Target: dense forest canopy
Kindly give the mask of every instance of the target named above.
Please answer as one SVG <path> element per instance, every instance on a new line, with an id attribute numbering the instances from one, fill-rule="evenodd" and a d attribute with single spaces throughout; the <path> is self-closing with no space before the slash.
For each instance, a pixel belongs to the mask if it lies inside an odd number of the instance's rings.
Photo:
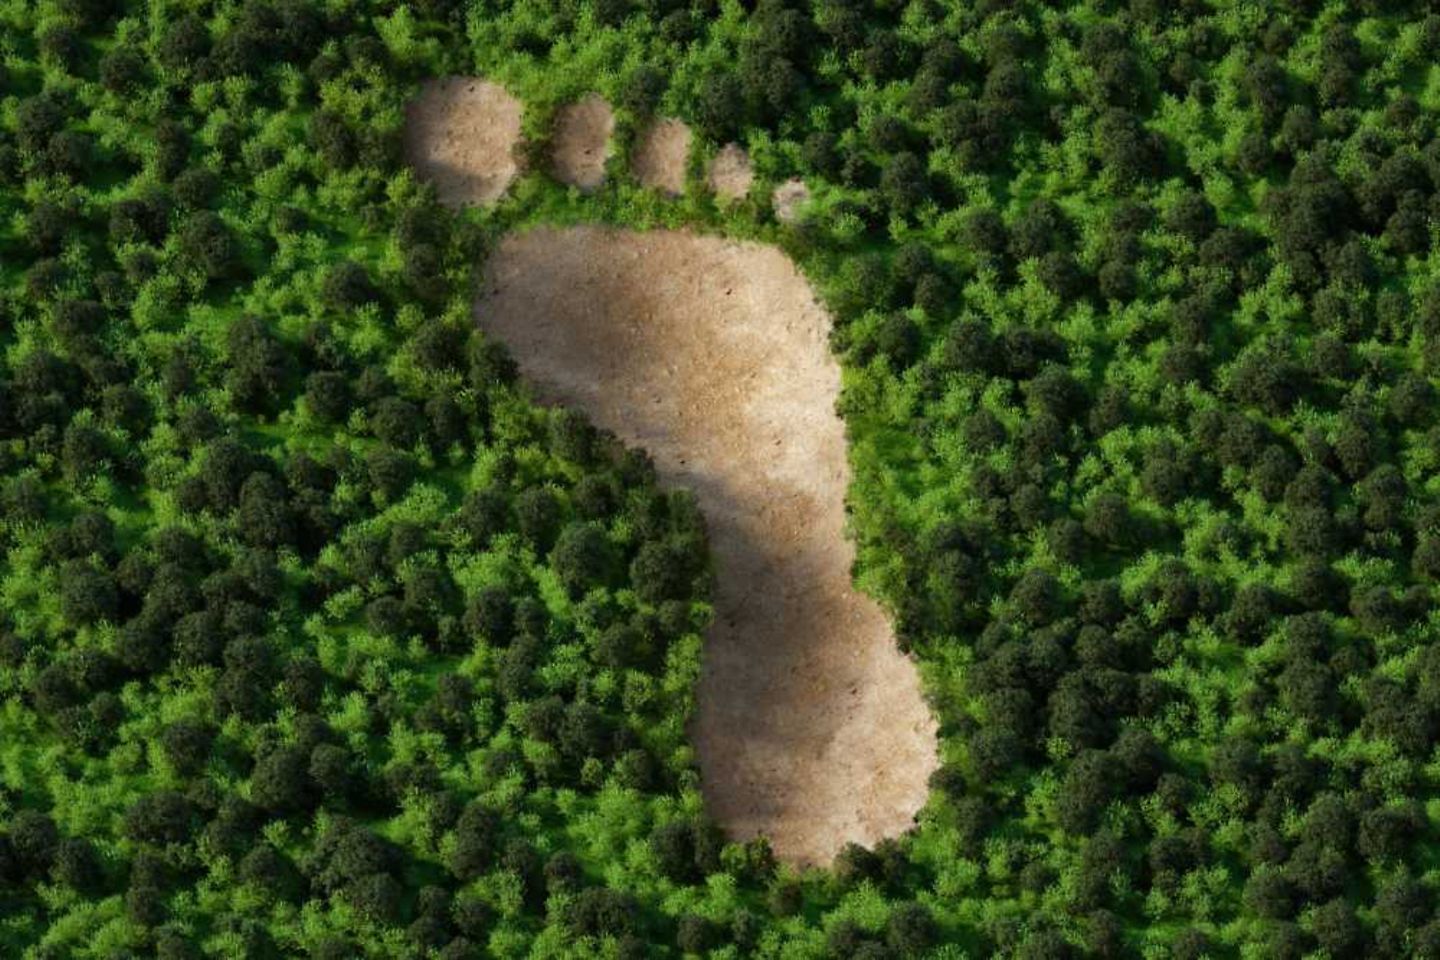
<path id="1" fill-rule="evenodd" d="M 1419 4 L 1285 2 L 1273 5 L 802 0 L 416 0 L 0 0 L 0 954 L 39 957 L 962 957 L 1440 957 L 1440 640 L 1434 607 L 1440 571 L 1440 273 L 1432 257 L 1440 205 L 1440 17 Z M 706 818 L 685 731 L 709 608 L 704 522 L 685 492 L 658 490 L 650 463 L 568 412 L 534 406 L 503 350 L 472 329 L 469 298 L 487 247 L 510 226 L 584 219 L 643 226 L 680 223 L 783 243 L 825 295 L 845 373 L 859 582 L 888 605 L 940 719 L 944 762 L 915 832 L 804 874 L 776 864 L 763 843 L 730 844 Z M 617 106 L 619 157 L 652 115 L 684 118 L 704 151 L 744 143 L 760 178 L 750 200 L 724 209 L 696 186 L 672 203 L 618 178 L 588 196 L 529 174 L 496 211 L 446 212 L 400 160 L 404 105 L 427 76 L 487 74 L 522 96 L 536 147 L 556 106 L 595 91 Z M 814 197 L 797 225 L 777 225 L 762 186 L 801 176 Z"/>

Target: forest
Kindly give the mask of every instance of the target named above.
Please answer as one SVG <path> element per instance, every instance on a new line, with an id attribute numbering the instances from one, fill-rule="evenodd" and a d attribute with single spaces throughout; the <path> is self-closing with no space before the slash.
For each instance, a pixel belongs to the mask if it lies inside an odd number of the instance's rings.
<path id="1" fill-rule="evenodd" d="M 1440 259 L 1440 17 L 1422 3 L 973 0 L 0 0 L 0 955 L 30 958 L 1017 958 L 1440 958 Z M 706 523 L 689 492 L 659 485 L 650 459 L 567 409 L 538 405 L 505 349 L 474 328 L 470 299 L 488 250 L 520 225 L 582 222 L 691 228 L 781 245 L 831 310 L 854 479 L 849 495 L 858 584 L 888 610 L 940 726 L 941 765 L 913 830 L 810 870 L 778 862 L 764 841 L 734 842 L 707 816 L 687 727 L 712 608 Z M 527 139 L 542 148 L 553 109 L 593 91 L 616 106 L 617 164 L 652 117 L 683 118 L 710 154 L 735 140 L 754 158 L 758 188 L 728 207 L 694 186 L 668 201 L 619 176 L 589 194 L 526 174 L 496 209 L 446 210 L 401 156 L 405 106 L 429 77 L 491 76 L 525 99 Z M 797 223 L 778 222 L 766 187 L 797 176 L 813 196 Z"/>

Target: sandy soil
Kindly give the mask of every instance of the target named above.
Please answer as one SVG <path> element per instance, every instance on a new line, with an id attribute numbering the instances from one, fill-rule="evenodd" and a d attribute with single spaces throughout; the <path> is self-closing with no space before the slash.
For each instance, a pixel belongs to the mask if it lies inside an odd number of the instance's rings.
<path id="1" fill-rule="evenodd" d="M 743 199 L 748 193 L 754 179 L 754 175 L 748 154 L 739 144 L 731 143 L 722 148 L 711 162 L 708 179 L 711 190 L 721 199 L 727 201 L 735 201 Z"/>
<path id="2" fill-rule="evenodd" d="M 936 765 L 936 725 L 923 701 L 914 664 L 897 650 L 883 611 L 850 584 L 853 547 L 845 537 L 843 500 L 848 478 L 843 425 L 834 412 L 840 374 L 827 345 L 828 318 L 791 262 L 772 247 L 672 231 L 636 232 L 587 227 L 536 230 L 506 237 L 491 258 L 476 313 L 479 324 L 506 342 L 543 400 L 574 405 L 626 441 L 649 449 L 665 482 L 693 488 L 709 521 L 717 572 L 717 620 L 707 641 L 693 732 L 710 810 L 734 837 L 768 836 L 782 859 L 803 864 L 827 864 L 846 841 L 873 842 L 908 829 L 927 795 L 927 778 Z"/>
<path id="3" fill-rule="evenodd" d="M 609 154 L 610 139 L 614 126 L 613 112 L 605 99 L 593 94 L 575 103 L 564 106 L 557 112 L 551 148 L 551 158 L 554 174 L 561 182 L 587 190 L 597 188 L 605 180 L 605 164 Z"/>
<path id="4" fill-rule="evenodd" d="M 777 220 L 783 223 L 792 224 L 798 221 L 801 211 L 810 198 L 810 191 L 806 184 L 798 178 L 792 178 L 777 186 L 772 195 L 772 203 Z"/>
<path id="5" fill-rule="evenodd" d="M 477 78 L 453 77 L 427 82 L 418 97 L 408 105 L 404 143 L 406 157 L 421 178 L 434 183 L 441 202 L 454 207 L 470 204 L 492 204 L 500 198 L 520 170 L 515 156 L 521 137 L 522 103 L 497 84 Z"/>
<path id="6" fill-rule="evenodd" d="M 683 192 L 692 136 L 689 127 L 680 120 L 666 119 L 651 124 L 642 132 L 632 155 L 632 166 L 636 177 L 642 186 L 673 196 Z"/>

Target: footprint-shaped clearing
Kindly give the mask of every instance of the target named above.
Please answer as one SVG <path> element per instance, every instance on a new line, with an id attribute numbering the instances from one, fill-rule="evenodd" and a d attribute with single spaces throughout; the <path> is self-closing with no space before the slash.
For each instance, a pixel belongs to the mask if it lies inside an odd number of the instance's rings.
<path id="1" fill-rule="evenodd" d="M 881 608 L 851 585 L 852 546 L 845 536 L 844 496 L 848 481 L 844 428 L 835 411 L 841 376 L 827 344 L 830 321 L 794 264 L 775 247 L 683 232 L 577 228 L 539 228 L 505 237 L 487 261 L 485 282 L 475 307 L 477 323 L 507 345 L 542 399 L 582 409 L 596 424 L 649 451 L 664 482 L 694 490 L 709 524 L 716 571 L 715 620 L 706 642 L 692 730 L 709 811 L 737 839 L 766 835 L 779 858 L 802 865 L 827 864 L 847 841 L 869 845 L 910 828 L 936 764 L 936 725 L 923 699 L 914 664 L 898 651 Z M 554 147 L 586 143 L 575 166 L 552 155 L 552 170 L 578 185 L 577 165 L 599 184 L 610 130 L 595 140 L 596 105 L 586 100 L 561 112 Z M 737 146 L 717 157 L 720 185 L 743 196 L 749 184 L 748 160 Z M 671 166 L 678 129 L 658 135 Z M 662 191 L 675 183 L 637 169 L 636 175 Z M 433 125 L 411 133 L 446 141 L 451 132 Z"/>
<path id="2" fill-rule="evenodd" d="M 734 837 L 768 836 L 778 857 L 804 864 L 826 864 L 847 840 L 870 844 L 908 829 L 924 800 L 935 757 L 935 725 L 922 698 L 914 665 L 897 650 L 883 611 L 851 585 L 852 546 L 845 536 L 843 499 L 848 477 L 843 426 L 834 411 L 840 376 L 827 344 L 828 318 L 791 262 L 777 248 L 674 231 L 639 232 L 587 227 L 535 230 L 506 237 L 492 255 L 476 316 L 482 327 L 505 342 L 542 398 L 582 409 L 599 425 L 650 451 L 665 482 L 694 489 L 710 527 L 716 570 L 716 621 L 707 640 L 693 729 L 708 805 Z"/>

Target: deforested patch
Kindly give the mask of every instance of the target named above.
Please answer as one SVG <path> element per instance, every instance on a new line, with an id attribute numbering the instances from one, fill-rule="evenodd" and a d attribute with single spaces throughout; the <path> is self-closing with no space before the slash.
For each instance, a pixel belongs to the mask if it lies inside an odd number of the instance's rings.
<path id="1" fill-rule="evenodd" d="M 653 122 L 641 133 L 632 156 L 632 167 L 636 177 L 642 186 L 673 196 L 683 193 L 692 135 L 689 127 L 680 120 L 666 119 Z"/>
<path id="2" fill-rule="evenodd" d="M 554 176 L 563 183 L 587 190 L 593 189 L 603 184 L 614 124 L 613 111 L 608 103 L 597 95 L 590 95 L 575 103 L 561 107 L 556 116 L 551 145 L 551 163 Z"/>
<path id="3" fill-rule="evenodd" d="M 451 77 L 429 81 L 407 108 L 404 147 L 408 161 L 421 179 L 434 183 L 440 201 L 453 207 L 475 204 L 492 204 L 501 198 L 519 171 L 517 149 L 521 139 L 522 103 L 500 85 L 475 77 Z"/>
<path id="4" fill-rule="evenodd" d="M 739 144 L 731 143 L 723 147 L 712 160 L 708 176 L 709 187 L 719 199 L 731 202 L 741 200 L 747 195 L 754 180 L 754 174 L 748 153 Z"/>
<path id="5" fill-rule="evenodd" d="M 491 256 L 475 315 L 481 327 L 506 343 L 542 399 L 581 408 L 597 425 L 650 452 L 665 483 L 694 489 L 709 524 L 716 567 L 716 619 L 708 637 L 692 730 L 709 810 L 735 838 L 767 835 L 780 858 L 800 864 L 825 864 L 850 840 L 869 845 L 909 829 L 927 794 L 927 779 L 936 766 L 936 725 L 923 699 L 915 665 L 895 647 L 891 627 L 878 605 L 851 585 L 852 546 L 845 536 L 844 496 L 848 481 L 844 426 L 834 411 L 841 377 L 828 345 L 829 319 L 795 265 L 776 248 L 677 231 L 641 232 L 581 227 L 540 228 L 506 237 Z"/>
<path id="6" fill-rule="evenodd" d="M 776 219 L 783 223 L 790 224 L 797 222 L 804 207 L 809 201 L 811 196 L 808 186 L 799 178 L 792 178 L 778 185 L 772 195 L 772 204 Z"/>

